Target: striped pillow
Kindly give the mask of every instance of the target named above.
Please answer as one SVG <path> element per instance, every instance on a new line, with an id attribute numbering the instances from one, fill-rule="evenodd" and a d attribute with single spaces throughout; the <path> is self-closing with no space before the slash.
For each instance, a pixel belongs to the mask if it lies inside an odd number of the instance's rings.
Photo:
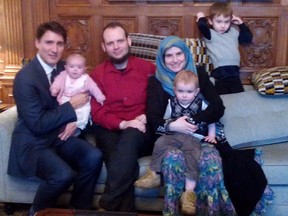
<path id="1" fill-rule="evenodd" d="M 258 91 L 260 93 L 266 95 L 277 95 L 288 94 L 288 66 L 281 66 L 279 67 L 275 67 L 267 69 L 262 70 L 252 74 L 252 82 L 255 87 Z"/>
<path id="2" fill-rule="evenodd" d="M 195 62 L 196 66 L 204 66 L 206 72 L 210 72 L 213 70 L 213 66 L 208 54 L 207 55 L 207 50 L 206 45 L 203 39 L 197 38 L 183 38 L 183 39 L 188 47 L 189 47 L 192 55 Z"/>
<path id="3" fill-rule="evenodd" d="M 131 55 L 150 61 L 155 64 L 156 60 L 156 56 L 158 48 L 160 43 L 165 37 L 166 36 L 160 36 L 148 34 L 134 33 L 130 33 L 129 35 L 132 41 L 131 50 Z"/>
<path id="4" fill-rule="evenodd" d="M 131 49 L 131 53 L 132 55 L 152 62 L 155 64 L 156 59 L 156 55 L 160 42 L 167 36 L 161 36 L 148 34 L 138 33 L 130 33 L 129 35 L 132 41 Z M 190 49 L 194 59 L 196 66 L 204 66 L 206 72 L 211 72 L 212 70 L 212 64 L 210 59 L 207 53 L 207 49 L 205 43 L 202 39 L 198 38 L 183 38 L 183 40 L 187 45 Z"/>

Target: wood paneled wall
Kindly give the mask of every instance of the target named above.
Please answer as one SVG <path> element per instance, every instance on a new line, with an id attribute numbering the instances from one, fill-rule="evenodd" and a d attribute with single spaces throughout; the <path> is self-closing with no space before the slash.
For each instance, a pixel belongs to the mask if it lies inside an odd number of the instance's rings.
<path id="1" fill-rule="evenodd" d="M 117 20 L 124 24 L 128 31 L 164 35 L 177 35 L 181 37 L 200 37 L 195 20 L 197 12 L 201 11 L 206 12 L 211 4 L 207 1 L 203 2 L 188 0 L 183 1 L 179 0 L 78 0 L 0 0 L 0 26 L 2 30 L 0 34 L 0 100 L 6 103 L 14 103 L 12 92 L 13 78 L 21 66 L 21 58 L 31 58 L 37 53 L 34 45 L 35 31 L 40 23 L 50 20 L 56 20 L 63 24 L 68 31 L 68 44 L 65 56 L 71 52 L 78 52 L 86 56 L 89 70 L 103 61 L 105 56 L 101 48 L 101 33 L 104 26 L 111 21 Z M 232 0 L 232 4 L 235 14 L 242 17 L 254 34 L 253 44 L 241 48 L 241 77 L 244 84 L 250 84 L 250 74 L 263 68 L 284 65 L 288 65 L 288 0 L 273 0 L 260 3 L 255 0 L 249 3 L 240 0 Z"/>

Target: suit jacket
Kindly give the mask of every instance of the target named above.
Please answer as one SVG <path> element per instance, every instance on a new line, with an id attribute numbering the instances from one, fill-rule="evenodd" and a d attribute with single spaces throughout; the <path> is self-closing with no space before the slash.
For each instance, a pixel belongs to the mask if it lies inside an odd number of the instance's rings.
<path id="1" fill-rule="evenodd" d="M 13 88 L 13 95 L 17 106 L 18 116 L 18 120 L 13 131 L 8 168 L 8 174 L 13 176 L 24 177 L 34 176 L 36 172 L 36 167 L 38 158 L 41 157 L 41 152 L 52 146 L 56 139 L 60 129 L 68 123 L 76 121 L 76 115 L 73 108 L 69 102 L 59 105 L 55 97 L 52 97 L 49 90 L 50 85 L 46 73 L 36 57 L 32 61 L 18 72 L 15 78 Z M 57 66 L 57 72 L 64 70 L 64 62 L 60 61 Z"/>

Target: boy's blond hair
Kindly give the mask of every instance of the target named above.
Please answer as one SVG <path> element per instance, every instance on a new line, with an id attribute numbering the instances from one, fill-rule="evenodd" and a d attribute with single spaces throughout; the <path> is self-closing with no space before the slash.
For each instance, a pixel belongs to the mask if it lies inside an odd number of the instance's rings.
<path id="1" fill-rule="evenodd" d="M 197 89 L 198 87 L 199 89 L 199 83 L 197 75 L 192 71 L 188 70 L 181 70 L 180 73 L 179 71 L 175 77 L 174 82 L 174 87 L 178 84 L 176 83 L 183 82 L 184 84 L 193 83 Z"/>
<path id="2" fill-rule="evenodd" d="M 209 13 L 209 17 L 211 20 L 215 17 L 222 15 L 225 17 L 231 17 L 232 19 L 233 11 L 233 10 L 230 4 L 226 2 L 217 2 L 213 4 L 212 5 L 210 8 Z"/>

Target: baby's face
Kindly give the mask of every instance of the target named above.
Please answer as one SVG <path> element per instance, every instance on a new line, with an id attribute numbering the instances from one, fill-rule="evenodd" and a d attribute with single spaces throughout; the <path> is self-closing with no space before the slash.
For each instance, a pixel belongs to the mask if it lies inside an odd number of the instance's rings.
<path id="1" fill-rule="evenodd" d="M 217 32 L 222 34 L 226 32 L 230 27 L 232 19 L 233 18 L 229 16 L 225 17 L 222 15 L 218 15 L 220 16 L 214 16 L 211 21 L 209 18 L 209 22 L 211 26 L 212 24 L 213 29 Z"/>
<path id="2" fill-rule="evenodd" d="M 179 81 L 174 87 L 174 92 L 179 102 L 183 105 L 188 105 L 193 101 L 197 94 L 198 94 L 199 90 L 194 83 L 185 83 L 181 81 Z"/>
<path id="3" fill-rule="evenodd" d="M 67 72 L 70 77 L 70 78 L 74 79 L 78 79 L 79 78 L 85 73 L 86 69 L 85 61 L 83 59 L 75 57 L 76 58 L 72 57 L 74 58 L 70 58 L 66 63 L 66 64 L 65 68 Z"/>

